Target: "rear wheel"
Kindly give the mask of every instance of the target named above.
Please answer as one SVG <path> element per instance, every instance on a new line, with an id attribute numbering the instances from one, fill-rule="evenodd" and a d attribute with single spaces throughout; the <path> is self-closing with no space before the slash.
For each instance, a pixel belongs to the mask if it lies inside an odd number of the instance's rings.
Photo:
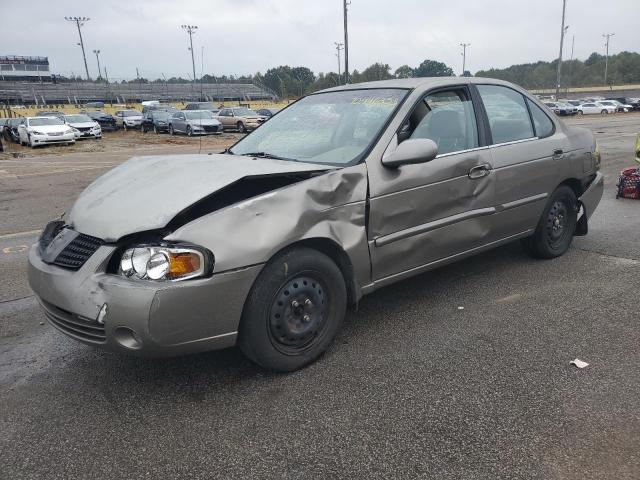
<path id="1" fill-rule="evenodd" d="M 193 132 L 191 126 L 187 126 L 186 132 L 189 137 L 193 136 Z"/>
<path id="2" fill-rule="evenodd" d="M 609 113 L 608 110 L 604 109 L 601 111 L 602 116 L 603 115 L 605 115 Z"/>
<path id="3" fill-rule="evenodd" d="M 169 127 L 169 134 L 171 135 L 175 135 L 175 132 L 172 124 L 170 124 Z"/>
<path id="4" fill-rule="evenodd" d="M 554 191 L 550 198 L 540 219 L 533 235 L 522 242 L 526 250 L 534 257 L 548 259 L 563 255 L 571 245 L 577 224 L 578 202 L 575 194 L 570 187 L 563 185 Z"/>
<path id="5" fill-rule="evenodd" d="M 146 133 L 147 131 L 147 129 L 145 125 L 143 123 L 141 126 L 141 133 Z"/>
<path id="6" fill-rule="evenodd" d="M 344 318 L 347 300 L 345 281 L 337 265 L 326 255 L 308 248 L 295 248 L 278 255 L 267 264 L 256 280 L 248 296 L 243 313 L 239 331 L 239 345 L 244 354 L 259 365 L 267 369 L 284 372 L 296 370 L 316 360 L 327 348 L 333 340 Z"/>
<path id="7" fill-rule="evenodd" d="M 125 124 L 124 122 L 122 127 L 124 131 L 127 131 L 128 129 L 126 122 Z"/>
<path id="8" fill-rule="evenodd" d="M 583 115 L 583 111 L 580 111 L 580 110 L 576 113 L 579 115 Z"/>
<path id="9" fill-rule="evenodd" d="M 237 129 L 239 133 L 246 133 L 246 128 L 243 122 L 238 122 L 237 125 Z"/>

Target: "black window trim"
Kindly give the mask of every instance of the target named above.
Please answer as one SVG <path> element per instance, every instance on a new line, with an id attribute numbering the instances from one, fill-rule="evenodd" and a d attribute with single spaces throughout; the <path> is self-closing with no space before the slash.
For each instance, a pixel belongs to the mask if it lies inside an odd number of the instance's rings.
<path id="1" fill-rule="evenodd" d="M 552 136 L 556 133 L 556 124 L 553 120 L 544 110 L 531 99 L 528 96 L 524 95 L 523 96 L 525 99 L 525 104 L 527 108 L 534 133 L 537 139 L 543 139 Z M 538 134 L 533 117 L 530 104 L 532 104 L 538 108 L 543 114 L 552 124 L 552 128 L 551 133 L 543 136 L 538 135 Z"/>

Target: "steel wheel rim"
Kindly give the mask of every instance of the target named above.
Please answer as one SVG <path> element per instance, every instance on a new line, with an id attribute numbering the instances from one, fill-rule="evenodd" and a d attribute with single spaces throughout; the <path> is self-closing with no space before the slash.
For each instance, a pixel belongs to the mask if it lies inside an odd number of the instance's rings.
<path id="1" fill-rule="evenodd" d="M 569 233 L 569 209 L 565 203 L 565 202 L 558 200 L 551 207 L 547 219 L 547 236 L 550 246 L 555 249 L 559 248 L 566 239 L 566 238 Z"/>
<path id="2" fill-rule="evenodd" d="M 274 347 L 282 353 L 290 355 L 301 354 L 326 332 L 329 300 L 329 294 L 323 281 L 319 280 L 314 272 L 305 272 L 288 279 L 281 287 L 275 295 L 269 308 L 268 331 L 270 339 Z"/>

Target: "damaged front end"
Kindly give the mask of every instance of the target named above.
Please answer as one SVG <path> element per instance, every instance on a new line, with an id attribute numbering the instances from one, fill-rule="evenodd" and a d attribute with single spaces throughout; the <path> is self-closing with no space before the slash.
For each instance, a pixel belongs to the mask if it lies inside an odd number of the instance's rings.
<path id="1" fill-rule="evenodd" d="M 192 155 L 176 157 L 135 158 L 96 180 L 79 198 L 64 222 L 55 222 L 30 251 L 29 280 L 53 326 L 80 341 L 112 350 L 151 356 L 176 355 L 234 345 L 245 299 L 262 266 L 277 252 L 299 242 L 311 242 L 334 253 L 350 279 L 351 299 L 360 297 L 360 286 L 370 282 L 369 256 L 365 224 L 367 177 L 365 164 L 339 169 L 330 166 L 226 155 Z"/>

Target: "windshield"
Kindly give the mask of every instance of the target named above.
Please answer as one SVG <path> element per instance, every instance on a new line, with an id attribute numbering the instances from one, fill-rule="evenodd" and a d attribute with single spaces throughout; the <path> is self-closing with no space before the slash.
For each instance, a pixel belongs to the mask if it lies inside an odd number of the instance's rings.
<path id="1" fill-rule="evenodd" d="M 345 165 L 357 163 L 384 126 L 406 94 L 406 90 L 398 89 L 367 89 L 338 91 L 311 95 L 302 99 L 284 110 L 232 147 L 229 153 L 241 155 L 261 153 L 266 156 L 274 156 L 306 162 L 339 165 Z"/>
<path id="2" fill-rule="evenodd" d="M 128 111 L 124 111 L 122 112 L 125 117 L 135 116 L 139 116 L 143 115 L 141 113 L 137 111 L 130 110 Z"/>
<path id="3" fill-rule="evenodd" d="M 65 120 L 69 122 L 89 122 L 93 121 L 86 115 L 79 114 L 75 115 L 67 115 L 65 116 Z"/>
<path id="4" fill-rule="evenodd" d="M 189 119 L 213 119 L 213 115 L 212 112 L 208 111 L 185 111 L 186 118 Z"/>
<path id="5" fill-rule="evenodd" d="M 29 125 L 32 126 L 37 126 L 58 125 L 63 125 L 64 123 L 63 121 L 57 118 L 49 117 L 42 117 L 38 118 L 33 118 L 29 120 Z"/>
<path id="6" fill-rule="evenodd" d="M 151 114 L 151 116 L 155 119 L 167 119 L 169 116 L 169 112 L 163 110 L 159 110 L 157 111 L 153 111 Z"/>
<path id="7" fill-rule="evenodd" d="M 233 111 L 235 116 L 257 116 L 257 113 L 247 108 L 234 108 Z"/>
<path id="8" fill-rule="evenodd" d="M 198 104 L 195 105 L 200 109 L 216 109 L 212 103 L 200 103 Z"/>

